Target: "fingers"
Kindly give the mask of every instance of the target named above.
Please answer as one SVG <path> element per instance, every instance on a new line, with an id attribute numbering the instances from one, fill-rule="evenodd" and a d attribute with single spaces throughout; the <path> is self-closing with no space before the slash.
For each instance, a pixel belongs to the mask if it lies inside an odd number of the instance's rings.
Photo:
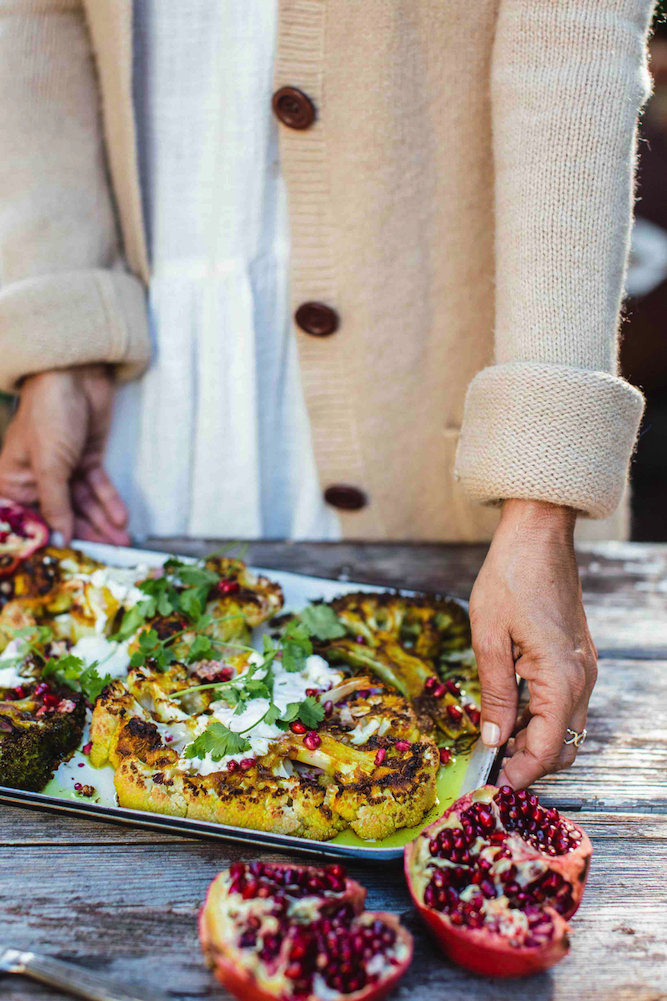
<path id="1" fill-rule="evenodd" d="M 498 785 L 506 783 L 516 788 L 522 788 L 548 773 L 553 773 L 569 768 L 575 760 L 578 748 L 573 744 L 564 744 L 567 727 L 579 734 L 585 727 L 587 714 L 587 697 L 578 704 L 569 720 L 551 718 L 547 715 L 526 717 L 527 725 L 519 731 L 508 750 L 508 756 L 498 777 Z"/>
<path id="2" fill-rule="evenodd" d="M 69 481 L 70 471 L 67 466 L 56 461 L 48 461 L 41 463 L 35 463 L 35 472 L 41 512 L 51 529 L 61 533 L 65 546 L 70 543 L 73 533 L 74 516 L 70 500 Z"/>
<path id="3" fill-rule="evenodd" d="M 499 746 L 507 741 L 513 730 L 517 714 L 518 696 L 511 642 L 507 635 L 487 640 L 477 635 L 473 627 L 473 646 L 476 657 L 481 687 L 481 707 L 482 717 L 481 736 L 484 744 L 490 747 Z"/>
<path id="4" fill-rule="evenodd" d="M 102 466 L 97 465 L 86 471 L 84 478 L 88 486 L 101 505 L 108 520 L 116 527 L 122 529 L 126 527 L 129 515 L 125 504 Z"/>
<path id="5" fill-rule="evenodd" d="M 88 520 L 81 516 L 75 516 L 74 525 L 74 534 L 77 539 L 94 542 L 104 543 L 108 543 L 109 540 L 98 532 L 91 524 Z"/>
<path id="6" fill-rule="evenodd" d="M 110 520 L 107 507 L 104 506 L 90 488 L 88 478 L 75 480 L 72 484 L 72 496 L 77 517 L 76 521 L 77 533 L 80 529 L 85 530 L 86 534 L 78 537 L 85 538 L 91 541 L 101 541 L 116 545 L 128 545 L 130 540 L 127 531 Z M 92 540 L 91 533 L 96 536 Z"/>

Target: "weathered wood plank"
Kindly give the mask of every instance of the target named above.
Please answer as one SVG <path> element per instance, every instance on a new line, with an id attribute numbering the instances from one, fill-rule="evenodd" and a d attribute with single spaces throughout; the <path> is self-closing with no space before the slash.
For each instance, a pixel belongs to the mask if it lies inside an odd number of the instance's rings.
<path id="1" fill-rule="evenodd" d="M 587 739 L 571 769 L 546 778 L 535 785 L 535 791 L 546 801 L 562 807 L 622 811 L 651 809 L 667 813 L 667 665 L 664 661 L 602 660 L 599 666 L 599 677 L 590 702 Z"/>
<path id="2" fill-rule="evenodd" d="M 60 845 L 37 853 L 32 846 L 0 848 L 0 907 L 3 941 L 80 961 L 149 991 L 152 986 L 182 1000 L 223 996 L 202 964 L 196 939 L 195 918 L 209 881 L 219 869 L 238 857 L 251 857 L 232 846 L 170 842 L 132 845 Z M 625 817 L 606 818 L 595 815 L 580 818 L 593 837 L 595 853 L 586 898 L 573 923 L 572 954 L 554 970 L 524 983 L 492 981 L 467 975 L 442 959 L 413 911 L 399 866 L 368 869 L 349 867 L 369 888 L 369 906 L 398 911 L 416 936 L 416 956 L 410 973 L 394 996 L 399 1001 L 514 1001 L 518 994 L 555 1001 L 607 1001 L 623 997 L 657 1001 L 667 982 L 667 899 L 664 876 L 667 865 L 667 818 Z M 13 978 L 2 982 L 3 998 L 19 1001 L 47 996 L 46 990 Z"/>
<path id="3" fill-rule="evenodd" d="M 2 804 L 0 808 L 0 849 L 20 848 L 26 850 L 54 846 L 64 847 L 81 845 L 91 849 L 96 846 L 149 844 L 168 847 L 179 844 L 209 844 L 230 855 L 243 849 L 230 843 L 181 837 L 173 834 L 138 828 L 123 824 L 107 824 L 67 814 L 50 814 Z M 658 841 L 667 841 L 667 816 L 653 813 L 591 812 L 579 811 L 574 818 L 597 840 L 640 838 Z"/>

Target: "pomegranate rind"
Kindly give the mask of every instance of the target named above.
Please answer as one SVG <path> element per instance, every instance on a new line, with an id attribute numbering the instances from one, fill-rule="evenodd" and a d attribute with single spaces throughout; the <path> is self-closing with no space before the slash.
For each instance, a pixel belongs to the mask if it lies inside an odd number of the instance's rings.
<path id="1" fill-rule="evenodd" d="M 10 545 L 6 543 L 0 543 L 0 577 L 7 576 L 14 572 L 21 562 L 37 550 L 47 544 L 49 539 L 49 527 L 39 513 L 31 508 L 6 498 L 0 498 L 0 509 L 8 508 L 23 518 L 28 534 L 24 537 L 19 537 L 12 531 L 13 535 L 21 540 Z"/>
<path id="2" fill-rule="evenodd" d="M 420 864 L 417 860 L 421 837 L 429 840 L 439 833 L 453 813 L 460 815 L 475 802 L 490 802 L 499 790 L 493 786 L 486 786 L 462 796 L 437 820 L 422 831 L 419 837 L 406 846 L 404 854 L 404 870 L 409 890 L 416 908 L 434 933 L 445 952 L 452 961 L 478 974 L 496 977 L 520 977 L 546 970 L 561 960 L 569 952 L 569 926 L 566 919 L 572 916 L 579 907 L 587 879 L 592 851 L 592 845 L 586 833 L 569 819 L 565 818 L 582 836 L 578 845 L 566 854 L 558 856 L 547 856 L 526 842 L 526 854 L 530 857 L 540 857 L 547 861 L 550 870 L 561 874 L 572 886 L 572 905 L 563 916 L 550 907 L 549 911 L 553 924 L 553 939 L 545 945 L 532 947 L 516 947 L 509 945 L 502 935 L 488 930 L 452 925 L 445 913 L 429 907 L 425 904 L 415 884 L 416 871 Z"/>
<path id="3" fill-rule="evenodd" d="M 225 939 L 221 932 L 218 919 L 219 908 L 223 906 L 226 893 L 221 872 L 211 883 L 198 918 L 198 927 L 200 943 L 206 963 L 222 986 L 241 1001 L 274 1001 L 285 996 L 266 989 L 258 983 L 251 971 L 244 966 L 241 959 L 241 950 Z M 337 995 L 345 1001 L 373 1001 L 386 997 L 394 988 L 409 967 L 413 954 L 413 938 L 401 924 L 396 915 L 385 912 L 365 912 L 363 906 L 367 891 L 357 881 L 347 878 L 345 891 L 339 896 L 341 901 L 351 903 L 357 916 L 363 913 L 371 919 L 380 919 L 395 931 L 397 938 L 406 949 L 406 955 L 395 967 L 389 976 L 356 992 Z M 317 871 L 315 867 L 290 865 L 293 869 Z M 314 993 L 308 996 L 308 1001 L 318 1001 L 318 995 Z"/>
<path id="4" fill-rule="evenodd" d="M 551 916 L 554 922 L 554 939 L 547 947 L 518 948 L 512 947 L 502 940 L 501 936 L 478 929 L 465 929 L 453 927 L 440 913 L 419 902 L 413 894 L 413 900 L 418 910 L 433 932 L 448 957 L 455 963 L 477 974 L 499 978 L 522 977 L 546 970 L 566 956 L 569 950 L 569 925 L 558 913 Z"/>

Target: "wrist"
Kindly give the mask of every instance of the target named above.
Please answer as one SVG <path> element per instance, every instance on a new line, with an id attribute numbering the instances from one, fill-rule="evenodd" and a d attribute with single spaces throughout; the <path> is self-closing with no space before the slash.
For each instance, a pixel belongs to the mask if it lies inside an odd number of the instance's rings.
<path id="1" fill-rule="evenodd" d="M 559 534 L 572 539 L 576 522 L 577 513 L 573 508 L 542 501 L 512 498 L 504 501 L 501 516 L 501 524 L 508 525 L 530 532 L 543 532 L 549 534 Z"/>

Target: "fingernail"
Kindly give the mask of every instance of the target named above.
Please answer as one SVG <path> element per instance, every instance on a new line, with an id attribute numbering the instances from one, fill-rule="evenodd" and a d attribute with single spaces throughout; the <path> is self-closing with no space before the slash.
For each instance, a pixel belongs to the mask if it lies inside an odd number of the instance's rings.
<path id="1" fill-rule="evenodd" d="M 50 542 L 54 547 L 58 548 L 62 548 L 64 545 L 64 538 L 63 534 L 59 531 L 52 531 L 50 538 Z"/>
<path id="2" fill-rule="evenodd" d="M 495 746 L 499 743 L 500 737 L 500 730 L 499 726 L 491 722 L 484 722 L 481 731 L 481 735 L 483 743 L 488 746 Z"/>

